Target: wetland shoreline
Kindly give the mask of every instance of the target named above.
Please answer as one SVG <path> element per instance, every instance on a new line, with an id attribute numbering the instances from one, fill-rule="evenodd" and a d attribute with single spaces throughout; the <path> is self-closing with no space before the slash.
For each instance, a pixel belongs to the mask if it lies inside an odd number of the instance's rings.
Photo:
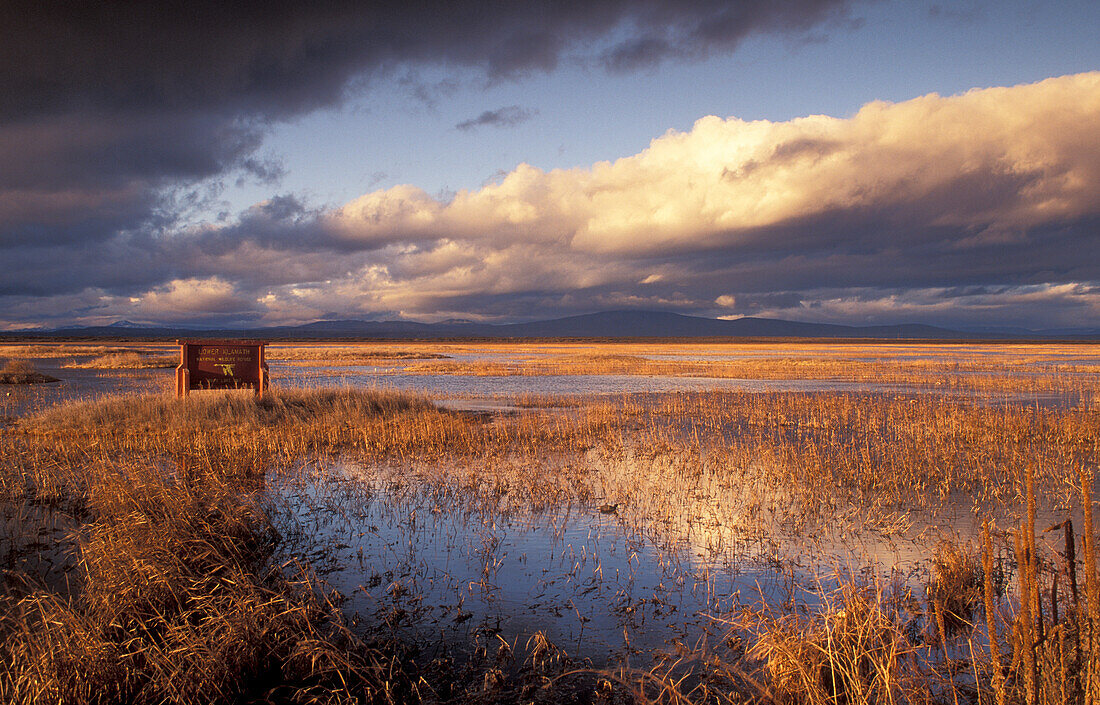
<path id="1" fill-rule="evenodd" d="M 350 388 L 280 389 L 260 402 L 243 395 L 198 395 L 187 401 L 134 392 L 68 401 L 46 395 L 20 404 L 0 433 L 3 568 L 0 695 L 13 702 L 771 702 L 884 701 L 979 702 L 1054 697 L 1056 685 L 1075 698 L 1100 694 L 1095 637 L 1100 617 L 1092 513 L 1100 424 L 1095 368 L 1081 351 L 1029 350 L 996 376 L 985 361 L 931 359 L 923 348 L 908 348 L 930 379 L 981 376 L 970 394 L 742 391 L 720 390 L 576 397 L 548 394 L 513 398 L 506 413 L 447 411 L 423 395 Z M 508 348 L 515 364 L 580 365 L 582 376 L 637 363 L 635 358 L 558 348 Z M 440 345 L 426 362 L 404 343 L 401 355 L 314 352 L 335 361 L 364 360 L 402 366 L 463 364 L 468 351 Z M 1020 389 L 1048 391 L 1066 400 L 1049 408 L 1012 399 Z M 1071 544 L 1044 528 L 1069 518 L 1077 536 Z M 665 348 L 629 352 L 664 367 Z M 776 358 L 754 369 L 798 369 Z M 872 359 L 861 375 L 898 365 Z M 844 367 L 826 358 L 815 369 Z"/>

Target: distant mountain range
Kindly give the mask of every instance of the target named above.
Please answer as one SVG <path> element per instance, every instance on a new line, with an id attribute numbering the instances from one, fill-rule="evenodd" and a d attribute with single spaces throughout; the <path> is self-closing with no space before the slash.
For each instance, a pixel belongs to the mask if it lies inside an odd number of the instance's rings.
<path id="1" fill-rule="evenodd" d="M 403 321 L 326 320 L 301 325 L 243 329 L 203 329 L 179 326 L 148 326 L 122 321 L 103 326 L 15 331 L 0 334 L 4 338 L 109 338 L 146 339 L 203 338 L 302 339 L 306 340 L 487 338 L 492 339 L 537 338 L 746 338 L 909 339 L 926 340 L 1039 339 L 1100 340 L 1100 329 L 1068 329 L 1030 330 L 1012 327 L 959 330 L 916 324 L 857 326 L 797 322 L 777 319 L 747 317 L 733 320 L 710 319 L 668 312 L 627 310 L 603 312 L 527 323 L 491 324 L 457 320 L 431 324 Z"/>

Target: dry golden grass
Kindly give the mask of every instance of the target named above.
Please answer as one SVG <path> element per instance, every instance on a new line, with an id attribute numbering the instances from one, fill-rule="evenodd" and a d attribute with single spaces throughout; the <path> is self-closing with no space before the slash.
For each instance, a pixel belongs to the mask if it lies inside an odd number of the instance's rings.
<path id="1" fill-rule="evenodd" d="M 1018 607 L 1007 615 L 995 604 L 993 580 L 993 547 L 987 523 L 982 532 L 982 560 L 984 571 L 984 602 L 989 646 L 980 669 L 975 665 L 980 691 L 988 696 L 987 703 L 1025 702 L 1030 704 L 1091 703 L 1100 701 L 1100 650 L 1096 649 L 1100 626 L 1100 598 L 1097 594 L 1097 569 L 1092 521 L 1094 476 L 1082 469 L 1079 474 L 1079 507 L 1084 526 L 1084 538 L 1077 542 L 1071 518 L 1047 531 L 1064 529 L 1065 551 L 1046 549 L 1036 539 L 1036 490 L 1034 468 L 1028 468 L 1025 478 L 1026 514 L 1010 534 L 1014 549 Z M 1084 596 L 1079 589 L 1079 579 L 1083 579 Z M 1078 563 L 1078 549 L 1084 560 Z M 1001 654 L 1011 653 L 1007 661 Z"/>
<path id="2" fill-rule="evenodd" d="M 721 473 L 748 466 L 754 459 L 765 458 L 801 505 L 800 511 L 835 511 L 838 500 L 851 501 L 857 506 L 885 512 L 915 508 L 960 507 L 963 501 L 981 507 L 1016 505 L 1022 497 L 1017 480 L 1021 468 L 1034 464 L 1044 493 L 1052 505 L 1073 506 L 1076 466 L 1100 462 L 1100 417 L 1088 408 L 1045 409 L 1019 404 L 975 405 L 933 396 L 893 397 L 828 393 L 756 394 L 745 392 L 711 392 L 663 396 L 656 404 L 637 408 L 633 423 L 650 430 L 649 448 L 688 448 L 717 445 L 708 462 L 692 463 L 703 476 L 721 480 Z"/>
<path id="3" fill-rule="evenodd" d="M 240 489 L 209 475 L 192 476 L 187 483 L 167 481 L 163 474 L 134 467 L 124 473 L 104 473 L 88 488 L 89 522 L 80 532 L 77 548 L 80 556 L 79 578 L 83 588 L 77 597 L 66 600 L 42 590 L 15 599 L 0 628 L 5 637 L 0 645 L 7 668 L 0 672 L 0 694 L 13 703 L 147 702 L 152 703 L 231 702 L 247 694 L 262 694 L 264 673 L 276 676 L 276 682 L 305 682 L 322 674 L 299 662 L 298 651 L 309 650 L 315 659 L 331 659 L 335 646 L 320 635 L 326 616 L 324 605 L 307 585 L 295 584 L 263 564 L 272 540 L 260 510 L 240 495 Z"/>
<path id="4" fill-rule="evenodd" d="M 183 401 L 157 397 L 89 402 L 59 407 L 25 421 L 18 431 L 3 434 L 0 500 L 9 506 L 25 503 L 67 511 L 82 523 L 70 538 L 79 560 L 75 580 L 78 590 L 69 598 L 35 585 L 34 576 L 6 582 L 0 596 L 0 699 L 15 703 L 206 703 L 270 697 L 287 701 L 337 698 L 376 701 L 412 695 L 416 687 L 378 653 L 360 643 L 343 627 L 342 619 L 301 570 L 270 564 L 278 536 L 265 514 L 263 486 L 271 454 L 286 448 L 264 447 L 233 426 L 240 424 L 256 433 L 280 424 L 283 430 L 316 414 L 343 422 L 348 414 L 387 419 L 430 407 L 416 398 L 334 391 L 329 393 L 282 395 L 257 405 L 252 398 L 228 395 Z"/>
<path id="5" fill-rule="evenodd" d="M 320 366 L 371 366 L 385 374 L 426 374 L 492 376 L 599 375 L 608 374 L 767 380 L 823 380 L 986 393 L 1085 393 L 1100 401 L 1100 382 L 1095 344 L 1057 344 L 1035 343 L 1006 344 L 799 342 L 775 343 L 723 343 L 677 341 L 650 343 L 409 343 L 398 346 L 391 343 L 356 343 L 276 344 L 268 347 L 268 360 L 301 367 Z M 171 345 L 130 343 L 114 345 L 64 343 L 0 346 L 0 356 L 39 357 L 99 356 L 108 368 L 113 355 L 172 356 L 177 349 Z M 460 362 L 446 359 L 457 354 L 478 356 L 484 359 Z"/>
<path id="6" fill-rule="evenodd" d="M 178 350 L 178 346 L 165 344 L 141 344 L 131 343 L 106 345 L 95 343 L 42 343 L 38 344 L 0 344 L 0 357 L 8 356 L 38 359 L 60 358 L 82 356 L 97 356 L 127 353 L 154 354 L 167 354 Z"/>
<path id="7" fill-rule="evenodd" d="M 179 362 L 177 357 L 167 356 L 153 356 L 145 355 L 134 352 L 115 352 L 84 361 L 66 363 L 61 367 L 83 369 L 159 369 L 176 367 Z"/>
<path id="8" fill-rule="evenodd" d="M 439 352 L 418 348 L 407 349 L 365 344 L 348 346 L 318 344 L 320 345 L 302 346 L 273 345 L 267 348 L 266 359 L 270 361 L 291 362 L 300 365 L 377 365 L 412 360 L 446 359 L 447 355 Z"/>
<path id="9" fill-rule="evenodd" d="M 916 651 L 904 632 L 901 620 L 883 603 L 881 593 L 847 582 L 818 615 L 806 616 L 795 613 L 772 617 L 766 613 L 755 618 L 751 627 L 759 636 L 748 652 L 750 658 L 760 659 L 769 684 L 783 696 L 814 705 L 842 702 L 864 705 L 896 701 L 900 696 L 910 701 L 929 697 L 928 679 L 911 657 Z"/>
<path id="10" fill-rule="evenodd" d="M 978 554 L 955 542 L 943 541 L 937 546 L 932 558 L 932 578 L 927 590 L 929 602 L 932 608 L 939 628 L 945 637 L 950 637 L 964 631 L 971 631 L 975 626 L 974 615 L 982 603 L 983 574 Z"/>
<path id="11" fill-rule="evenodd" d="M 0 384 L 13 384 L 17 385 L 32 384 L 58 381 L 57 379 L 39 372 L 35 368 L 33 364 L 26 360 L 18 359 L 7 359 L 0 364 Z"/>
<path id="12" fill-rule="evenodd" d="M 751 502 L 773 496 L 774 509 L 807 527 L 851 503 L 867 521 L 884 528 L 914 509 L 958 508 L 961 500 L 980 507 L 1009 507 L 1020 500 L 1015 480 L 1020 467 L 1036 464 L 1043 493 L 1052 506 L 1070 506 L 1076 465 L 1096 463 L 1100 433 L 1096 412 L 1086 409 L 1045 410 L 1019 405 L 973 406 L 930 397 L 891 398 L 856 395 L 713 393 L 668 395 L 649 405 L 623 399 L 560 410 L 544 403 L 505 422 L 486 424 L 473 417 L 437 411 L 422 401 L 394 411 L 400 423 L 385 422 L 375 409 L 403 396 L 378 394 L 369 397 L 341 391 L 311 393 L 284 391 L 256 405 L 247 397 L 212 397 L 181 404 L 163 397 L 129 398 L 70 405 L 19 423 L 20 437 L 41 439 L 34 452 L 52 456 L 76 451 L 84 456 L 169 457 L 181 462 L 196 454 L 232 458 L 251 467 L 275 467 L 312 454 L 348 455 L 365 459 L 392 456 L 408 460 L 468 457 L 477 468 L 469 474 L 539 503 L 545 495 L 565 496 L 557 484 L 510 468 L 524 463 L 484 464 L 485 458 L 541 458 L 595 448 L 607 469 L 597 476 L 583 472 L 561 474 L 563 486 L 625 504 L 623 511 L 674 517 L 692 497 L 705 497 L 716 523 L 735 526 L 771 509 Z M 438 464 L 425 470 L 446 485 L 459 465 Z M 735 494 L 745 485 L 759 488 L 747 496 Z M 49 468 L 61 463 L 45 460 L 31 465 Z"/>
<path id="13" fill-rule="evenodd" d="M 914 386 L 990 393 L 1053 392 L 1081 392 L 1098 395 L 1100 388 L 1095 361 L 1096 346 L 1080 345 L 959 346 L 955 345 L 857 345 L 803 344 L 757 345 L 737 344 L 693 346 L 680 343 L 569 345 L 563 344 L 487 346 L 475 351 L 487 359 L 471 361 L 434 360 L 406 365 L 401 369 L 404 373 L 473 376 L 624 375 L 764 380 L 824 380 L 904 387 Z"/>
<path id="14" fill-rule="evenodd" d="M 4 361 L 0 368 L 0 373 L 11 374 L 20 374 L 29 373 L 34 371 L 34 366 L 28 361 L 20 359 L 9 359 Z"/>
<path id="15" fill-rule="evenodd" d="M 315 458 L 355 459 L 372 478 L 391 464 L 393 492 L 430 492 L 440 505 L 489 512 L 531 511 L 574 503 L 615 505 L 622 524 L 656 540 L 718 541 L 779 526 L 794 532 L 817 532 L 844 511 L 848 521 L 886 533 L 905 526 L 909 512 L 976 509 L 1004 514 L 1032 502 L 1016 563 L 1025 568 L 1019 593 L 1033 609 L 1008 616 L 986 567 L 983 610 L 1010 662 L 984 650 L 975 630 L 974 560 L 958 548 L 942 551 L 927 613 L 941 614 L 940 640 L 972 639 L 974 679 L 982 702 L 1053 701 L 1056 686 L 1091 694 L 1100 678 L 1094 642 L 1100 607 L 1090 510 L 1085 512 L 1081 598 L 1065 584 L 1052 599 L 1056 555 L 1036 562 L 1035 496 L 1049 509 L 1091 506 L 1092 478 L 1080 472 L 1100 463 L 1100 408 L 1092 404 L 1047 408 L 1001 400 L 855 394 L 711 392 L 603 399 L 580 406 L 531 397 L 520 414 L 494 419 L 439 410 L 422 398 L 398 393 L 278 389 L 258 402 L 246 394 L 124 397 L 68 404 L 20 419 L 0 430 L 0 503 L 63 511 L 79 521 L 71 543 L 79 560 L 73 596 L 7 582 L 0 594 L 0 697 L 17 702 L 230 702 L 253 698 L 309 700 L 334 690 L 340 697 L 406 701 L 444 689 L 444 680 L 402 661 L 400 646 L 368 649 L 343 630 L 340 617 L 301 571 L 271 564 L 276 537 L 263 499 L 270 476 Z M 816 614 L 758 613 L 749 652 L 714 658 L 700 647 L 697 678 L 680 681 L 675 668 L 619 673 L 601 697 L 672 702 L 807 701 L 875 702 L 966 699 L 965 690 L 927 654 L 940 646 L 917 643 L 879 592 L 848 586 Z M 578 345 L 552 364 L 588 369 L 645 366 L 633 352 L 593 353 Z M 451 691 L 453 699 L 503 699 L 510 675 L 486 664 L 476 689 Z M 1020 481 L 1023 468 L 1033 468 L 1030 487 Z M 958 616 L 958 637 L 945 627 Z M 552 653 L 539 641 L 529 651 Z"/>
<path id="16" fill-rule="evenodd" d="M 1009 537 L 1017 550 L 1001 552 L 1009 558 L 997 562 L 988 523 L 982 531 L 982 569 L 970 551 L 958 546 L 939 546 L 934 565 L 936 576 L 926 605 L 917 604 L 910 593 L 894 593 L 845 577 L 816 610 L 787 610 L 773 604 L 743 611 L 728 618 L 731 630 L 721 648 L 699 647 L 689 654 L 693 664 L 676 672 L 609 672 L 638 702 L 685 703 L 911 703 L 1021 703 L 1045 705 L 1100 702 L 1100 651 L 1097 647 L 1100 599 L 1092 522 L 1093 475 L 1082 470 L 1079 490 L 1085 538 L 1076 543 L 1070 523 L 1065 523 L 1065 552 L 1046 550 L 1035 539 L 1035 479 L 1026 472 L 1021 492 L 1029 509 Z M 984 627 L 960 618 L 953 632 L 944 628 L 946 614 L 980 610 L 984 610 Z M 997 575 L 1014 572 L 1020 584 L 1017 593 L 1004 600 Z M 917 633 L 911 627 L 923 611 L 926 628 Z"/>

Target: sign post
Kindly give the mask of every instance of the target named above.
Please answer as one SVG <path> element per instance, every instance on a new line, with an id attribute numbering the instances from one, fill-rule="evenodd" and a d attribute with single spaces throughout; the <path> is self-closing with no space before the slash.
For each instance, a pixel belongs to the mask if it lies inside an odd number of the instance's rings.
<path id="1" fill-rule="evenodd" d="M 176 368 L 176 397 L 188 397 L 190 390 L 255 388 L 256 396 L 261 398 L 269 383 L 269 370 L 263 354 L 267 341 L 245 340 L 176 340 L 181 347 L 180 365 Z"/>

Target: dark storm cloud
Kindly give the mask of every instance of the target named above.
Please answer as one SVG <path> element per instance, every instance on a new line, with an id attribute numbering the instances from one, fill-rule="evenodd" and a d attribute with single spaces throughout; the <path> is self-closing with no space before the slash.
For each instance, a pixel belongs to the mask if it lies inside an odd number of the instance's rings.
<path id="1" fill-rule="evenodd" d="M 353 1 L 246 3 L 200 1 L 186 2 L 76 3 L 6 2 L 0 18 L 0 113 L 9 118 L 80 110 L 92 105 L 110 110 L 203 109 L 225 113 L 260 113 L 270 116 L 293 113 L 335 102 L 351 76 L 406 62 L 444 62 L 481 68 L 494 77 L 553 68 L 564 54 L 617 28 L 627 35 L 624 44 L 659 31 L 690 53 L 729 47 L 751 32 L 803 31 L 830 17 L 844 17 L 847 3 L 842 0 L 730 1 L 714 0 L 596 0 L 556 2 L 475 1 L 375 3 Z"/>
<path id="2" fill-rule="evenodd" d="M 281 4 L 263 6 L 204 3 L 65 6 L 8 4 L 0 16 L 0 326 L 47 318 L 182 320 L 206 311 L 212 321 L 303 322 L 336 312 L 367 318 L 386 311 L 421 317 L 555 315 L 609 308 L 656 308 L 712 314 L 804 315 L 807 310 L 823 320 L 868 320 L 893 313 L 913 320 L 934 310 L 942 321 L 980 319 L 982 312 L 1024 310 L 1031 321 L 1061 310 L 1100 323 L 1100 203 L 1099 74 L 1087 74 L 945 98 L 933 95 L 899 104 L 871 103 L 850 119 L 814 117 L 773 124 L 703 118 L 689 133 L 665 135 L 640 154 L 588 169 L 542 171 L 526 164 L 479 189 L 437 198 L 409 185 L 369 193 L 336 210 L 316 208 L 291 195 L 273 196 L 230 221 L 199 225 L 186 215 L 218 199 L 218 182 L 237 177 L 277 185 L 282 166 L 257 152 L 271 122 L 339 102 L 350 85 L 360 89 L 378 75 L 430 64 L 470 68 L 495 81 L 552 68 L 568 57 L 620 72 L 730 49 L 754 32 L 805 32 L 846 13 L 845 2 L 620 2 L 597 3 Z M 458 128 L 514 124 L 524 112 L 513 105 L 459 123 Z"/>
<path id="3" fill-rule="evenodd" d="M 47 189 L 59 183 L 80 187 L 114 187 L 129 183 L 134 179 L 154 179 L 166 174 L 189 178 L 199 178 L 222 171 L 259 147 L 261 132 L 245 123 L 228 122 L 217 116 L 174 113 L 131 115 L 123 122 L 108 114 L 85 114 L 6 123 L 0 131 L 0 156 L 5 168 L 0 171 L 0 189 Z"/>
<path id="4" fill-rule="evenodd" d="M 659 3 L 640 3 L 639 12 L 633 19 L 636 32 L 603 52 L 600 58 L 605 68 L 613 72 L 627 72 L 650 67 L 668 59 L 699 58 L 711 52 L 736 48 L 744 39 L 756 32 L 763 31 L 793 34 L 802 33 L 825 21 L 847 19 L 844 6 L 807 0 L 783 0 L 770 3 L 744 2 L 721 2 L 699 3 L 708 7 L 706 13 L 680 14 L 672 6 Z"/>
<path id="5" fill-rule="evenodd" d="M 768 292 L 828 288 L 951 287 L 961 290 L 960 282 L 979 287 L 1100 280 L 1100 218 L 1092 217 L 1035 229 L 1016 241 L 991 243 L 966 249 L 955 248 L 946 228 L 918 243 L 916 235 L 909 234 L 910 244 L 895 242 L 896 230 L 888 225 L 863 224 L 868 233 L 878 231 L 877 243 L 868 239 L 858 248 L 805 248 L 776 246 L 745 251 L 731 249 L 679 261 L 685 278 L 689 278 L 700 296 L 722 293 L 731 287 L 739 293 L 764 294 Z M 828 223 L 806 224 L 827 239 L 841 239 L 849 230 L 826 234 Z"/>
<path id="6" fill-rule="evenodd" d="M 608 70 L 615 73 L 624 73 L 643 68 L 650 68 L 669 58 L 677 49 L 665 39 L 661 37 L 649 35 L 634 38 L 628 41 L 622 42 L 608 50 L 602 55 L 601 60 Z"/>
<path id="7" fill-rule="evenodd" d="M 727 37 L 708 37 L 698 28 L 730 22 L 730 2 L 646 0 L 543 2 L 485 1 L 374 3 L 353 1 L 248 3 L 223 1 L 66 3 L 17 1 L 0 7 L 0 247 L 107 240 L 122 232 L 168 228 L 179 217 L 172 191 L 200 181 L 233 177 L 275 184 L 283 173 L 278 163 L 255 155 L 270 122 L 339 103 L 350 86 L 362 87 L 380 73 L 434 64 L 471 68 L 494 80 L 553 69 L 566 54 L 585 60 L 587 48 L 613 35 L 625 42 L 661 30 L 681 45 L 694 44 L 692 55 L 729 45 Z M 783 3 L 754 0 L 740 3 L 740 34 L 808 27 L 829 16 L 844 16 L 847 0 Z M 473 120 L 474 124 L 512 124 L 525 115 L 504 108 Z"/>
<path id="8" fill-rule="evenodd" d="M 533 111 L 514 105 L 483 112 L 475 118 L 469 119 L 459 123 L 454 127 L 463 131 L 469 131 L 479 127 L 487 126 L 496 127 L 510 127 L 532 119 Z"/>
<path id="9" fill-rule="evenodd" d="M 0 124 L 0 223 L 0 246 L 34 241 L 63 243 L 110 238 L 121 230 L 167 227 L 176 217 L 170 188 L 234 170 L 260 180 L 278 178 L 278 165 L 252 156 L 260 143 L 260 130 L 246 123 L 203 114 L 154 114 L 115 116 L 104 114 L 72 114 Z"/>

